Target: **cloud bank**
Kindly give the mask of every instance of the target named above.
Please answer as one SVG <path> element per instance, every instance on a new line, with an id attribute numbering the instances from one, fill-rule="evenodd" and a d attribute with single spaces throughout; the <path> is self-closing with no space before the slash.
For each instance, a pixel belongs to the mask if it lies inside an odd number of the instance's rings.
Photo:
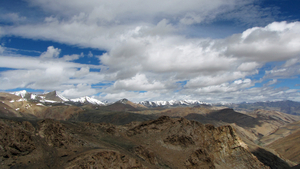
<path id="1" fill-rule="evenodd" d="M 24 16 L 15 15 L 22 23 L 0 27 L 0 36 L 18 36 L 24 38 L 46 40 L 87 48 L 93 48 L 107 51 L 102 55 L 98 56 L 90 53 L 85 56 L 81 54 L 73 54 L 61 56 L 61 48 L 54 46 L 50 46 L 38 57 L 29 57 L 10 52 L 5 47 L 0 46 L 1 67 L 9 69 L 0 72 L 0 90 L 8 90 L 18 88 L 28 88 L 46 90 L 57 90 L 67 97 L 72 98 L 88 95 L 95 95 L 102 100 L 117 100 L 125 97 L 134 101 L 149 100 L 194 99 L 210 102 L 218 102 L 259 101 L 279 99 L 288 99 L 299 100 L 299 91 L 295 89 L 272 87 L 283 78 L 294 78 L 299 75 L 300 33 L 300 22 L 273 22 L 274 17 L 268 10 L 259 8 L 251 0 L 243 1 L 235 0 L 225 1 L 218 0 L 208 1 L 196 0 L 183 1 L 179 0 L 171 1 L 146 1 L 140 2 L 135 0 L 125 1 L 90 1 L 27 0 L 29 6 L 38 7 L 48 15 L 40 22 L 24 22 L 31 19 Z M 251 26 L 243 31 L 224 38 L 214 38 L 190 37 L 187 31 L 200 24 L 209 24 L 223 19 L 228 20 L 236 20 L 240 23 L 247 25 L 265 25 L 263 26 Z M 74 62 L 83 57 L 94 57 L 98 59 L 98 64 L 85 64 Z M 281 64 L 263 71 L 265 64 L 281 61 Z M 250 12 L 245 16 L 239 15 L 246 10 Z M 258 88 L 257 83 L 266 83 Z M 260 78 L 252 78 L 260 74 Z M 91 71 L 95 68 L 99 71 Z"/>

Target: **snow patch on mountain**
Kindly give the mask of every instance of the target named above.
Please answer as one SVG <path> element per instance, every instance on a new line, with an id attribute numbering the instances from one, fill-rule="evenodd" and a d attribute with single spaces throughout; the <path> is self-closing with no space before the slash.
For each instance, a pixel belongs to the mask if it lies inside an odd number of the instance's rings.
<path id="1" fill-rule="evenodd" d="M 37 99 L 37 95 L 35 94 L 31 94 L 30 98 L 33 100 Z"/>
<path id="2" fill-rule="evenodd" d="M 56 93 L 57 97 L 58 97 L 62 100 L 64 101 L 68 101 L 70 100 L 66 98 L 60 94 Z"/>
<path id="3" fill-rule="evenodd" d="M 26 99 L 22 98 L 16 101 L 19 102 L 28 101 Z"/>

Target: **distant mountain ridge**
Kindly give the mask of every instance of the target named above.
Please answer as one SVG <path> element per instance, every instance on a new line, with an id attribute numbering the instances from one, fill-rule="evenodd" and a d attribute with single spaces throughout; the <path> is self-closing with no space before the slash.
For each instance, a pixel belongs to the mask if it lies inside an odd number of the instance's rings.
<path id="1" fill-rule="evenodd" d="M 168 101 L 143 101 L 138 103 L 140 104 L 150 108 L 153 107 L 168 107 L 185 106 L 189 106 L 206 105 L 211 105 L 211 104 L 203 102 L 196 100 L 172 100 Z"/>
<path id="2" fill-rule="evenodd" d="M 224 105 L 226 106 L 234 109 L 238 111 L 241 110 L 251 110 L 262 109 L 279 111 L 287 114 L 298 115 L 300 115 L 300 102 L 297 102 L 289 100 L 284 100 L 286 101 L 270 101 L 262 102 L 248 103 L 230 104 Z"/>

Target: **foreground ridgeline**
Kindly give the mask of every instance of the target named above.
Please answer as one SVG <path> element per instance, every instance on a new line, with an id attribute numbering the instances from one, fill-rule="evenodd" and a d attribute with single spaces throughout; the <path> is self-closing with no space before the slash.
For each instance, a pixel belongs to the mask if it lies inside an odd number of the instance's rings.
<path id="1" fill-rule="evenodd" d="M 187 120 L 183 118 L 177 118 L 173 119 L 167 116 L 163 116 L 155 120 L 140 122 L 133 122 L 129 124 L 121 126 L 117 126 L 105 123 L 79 123 L 61 122 L 53 120 L 27 121 L 0 120 L 1 131 L 2 135 L 0 139 L 1 148 L 0 152 L 2 160 L 2 168 L 81 168 L 229 168 L 270 168 L 265 166 L 253 155 L 248 150 L 246 145 L 239 138 L 236 134 L 234 129 L 230 126 L 215 127 L 211 125 L 204 125 L 198 122 Z"/>

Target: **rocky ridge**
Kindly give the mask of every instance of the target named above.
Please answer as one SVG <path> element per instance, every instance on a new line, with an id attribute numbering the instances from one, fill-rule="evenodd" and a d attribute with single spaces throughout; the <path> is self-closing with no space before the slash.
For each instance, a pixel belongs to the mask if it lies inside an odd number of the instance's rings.
<path id="1" fill-rule="evenodd" d="M 77 123 L 61 122 L 53 120 L 29 121 L 24 121 L 0 120 L 1 133 L 6 133 L 0 137 L 0 149 L 2 168 L 9 168 L 13 167 L 20 168 L 126 168 L 270 168 L 265 166 L 253 155 L 247 150 L 247 146 L 240 140 L 231 126 L 215 127 L 211 125 L 204 125 L 198 122 L 187 120 L 183 118 L 178 118 L 172 119 L 166 116 L 162 116 L 156 120 L 141 122 L 133 122 L 129 124 L 121 126 L 117 126 L 105 123 Z"/>

